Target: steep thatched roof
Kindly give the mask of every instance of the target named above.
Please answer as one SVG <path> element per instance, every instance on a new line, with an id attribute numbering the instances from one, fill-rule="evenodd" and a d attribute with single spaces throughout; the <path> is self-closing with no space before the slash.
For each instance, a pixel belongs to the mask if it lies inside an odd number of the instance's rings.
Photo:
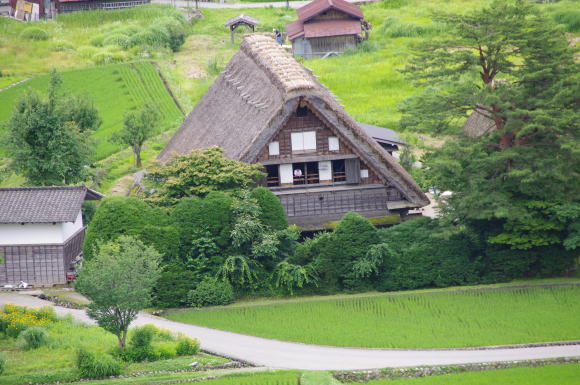
<path id="1" fill-rule="evenodd" d="M 484 114 L 482 111 L 476 108 L 471 114 L 463 125 L 462 129 L 468 136 L 473 137 L 479 137 L 486 134 L 492 130 L 493 130 L 495 126 L 495 122 Z"/>
<path id="2" fill-rule="evenodd" d="M 409 201 L 419 206 L 428 205 L 428 199 L 407 172 L 348 115 L 328 90 L 316 80 L 312 74 L 271 38 L 263 35 L 251 35 L 242 42 L 240 49 L 202 99 L 189 115 L 157 159 L 166 162 L 175 154 L 186 154 L 192 150 L 216 145 L 223 148 L 226 156 L 232 159 L 251 163 L 256 161 L 260 151 L 268 144 L 296 108 L 300 100 L 307 102 L 317 115 L 349 140 L 358 154 L 381 175 L 385 183 L 393 185 L 401 191 Z"/>

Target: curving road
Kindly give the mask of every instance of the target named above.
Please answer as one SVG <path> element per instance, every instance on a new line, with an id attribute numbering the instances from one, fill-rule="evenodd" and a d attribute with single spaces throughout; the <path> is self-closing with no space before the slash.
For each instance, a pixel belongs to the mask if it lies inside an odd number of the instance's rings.
<path id="1" fill-rule="evenodd" d="M 524 347 L 473 349 L 396 350 L 390 349 L 362 349 L 329 347 L 287 342 L 250 336 L 180 323 L 142 313 L 134 323 L 135 326 L 149 323 L 199 339 L 204 350 L 248 362 L 256 365 L 277 368 L 320 370 L 347 370 L 428 365 L 445 365 L 469 363 L 525 360 L 580 356 L 580 344 L 536 347 Z M 52 304 L 34 297 L 10 293 L 0 293 L 0 304 L 9 302 L 29 306 L 43 306 Z M 55 306 L 56 312 L 60 315 L 72 314 L 76 320 L 92 323 L 83 310 L 73 310 Z"/>

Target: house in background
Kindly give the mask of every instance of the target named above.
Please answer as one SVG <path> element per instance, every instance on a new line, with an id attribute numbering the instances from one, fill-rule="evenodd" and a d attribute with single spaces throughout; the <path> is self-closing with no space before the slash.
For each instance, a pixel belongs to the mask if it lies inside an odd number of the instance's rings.
<path id="1" fill-rule="evenodd" d="M 0 285 L 14 285 L 23 281 L 33 285 L 43 286 L 66 283 L 66 274 L 73 262 L 81 253 L 84 236 L 84 229 L 81 208 L 84 200 L 101 200 L 102 195 L 84 186 L 60 186 L 51 187 L 0 188 L 0 263 Z"/>
<path id="2" fill-rule="evenodd" d="M 382 127 L 362 123 L 358 123 L 361 128 L 366 132 L 366 134 L 372 138 L 392 156 L 394 152 L 399 151 L 401 146 L 405 146 L 406 144 L 399 136 L 396 132 L 390 129 Z"/>
<path id="3" fill-rule="evenodd" d="M 58 14 L 84 10 L 103 9 L 108 10 L 129 8 L 150 3 L 150 0 L 9 0 L 10 8 L 10 16 L 20 20 L 33 21 L 43 18 L 54 18 Z"/>
<path id="4" fill-rule="evenodd" d="M 427 205 L 429 200 L 410 176 L 385 149 L 374 140 L 346 113 L 327 88 L 320 84 L 313 75 L 271 38 L 258 34 L 247 37 L 242 43 L 240 49 L 194 109 L 158 157 L 161 162 L 169 161 L 174 154 L 186 154 L 195 149 L 217 146 L 224 148 L 224 155 L 234 160 L 262 164 L 267 174 L 265 184 L 278 196 L 287 213 L 289 222 L 307 229 L 323 228 L 325 223 L 338 220 L 347 212 L 355 211 L 367 217 L 380 217 L 403 214 L 409 210 Z"/>
<path id="5" fill-rule="evenodd" d="M 368 24 L 364 21 L 361 9 L 356 5 L 343 0 L 315 0 L 297 10 L 298 20 L 286 25 L 287 38 L 291 41 L 294 56 L 299 56 L 307 58 L 322 57 L 334 53 L 341 53 L 347 50 L 356 48 L 357 44 L 368 37 Z"/>

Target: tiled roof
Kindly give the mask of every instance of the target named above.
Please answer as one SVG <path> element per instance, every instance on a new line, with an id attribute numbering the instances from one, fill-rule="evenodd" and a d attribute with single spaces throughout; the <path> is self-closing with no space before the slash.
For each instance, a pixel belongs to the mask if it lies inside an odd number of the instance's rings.
<path id="1" fill-rule="evenodd" d="M 402 140 L 396 132 L 390 129 L 382 127 L 361 123 L 357 124 L 371 137 L 380 142 L 383 141 L 390 142 L 396 144 L 406 144 L 404 140 Z"/>
<path id="2" fill-rule="evenodd" d="M 0 223 L 50 223 L 75 222 L 82 205 L 85 200 L 99 200 L 103 195 L 84 186 L 49 186 L 43 187 L 0 188 Z"/>

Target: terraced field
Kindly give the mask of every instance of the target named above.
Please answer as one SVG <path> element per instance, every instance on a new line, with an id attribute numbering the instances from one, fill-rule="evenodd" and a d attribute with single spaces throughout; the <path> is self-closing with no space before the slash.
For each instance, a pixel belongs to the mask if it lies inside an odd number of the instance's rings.
<path id="1" fill-rule="evenodd" d="M 147 62 L 137 62 L 139 63 L 120 64 L 97 67 L 89 69 L 61 72 L 65 89 L 73 94 L 86 94 L 93 100 L 103 121 L 102 125 L 93 135 L 96 142 L 96 159 L 102 159 L 118 151 L 122 147 L 110 140 L 112 134 L 122 128 L 124 114 L 137 108 L 148 102 L 154 102 L 158 107 L 163 117 L 158 128 L 159 133 L 176 129 L 179 125 L 183 117 L 181 112 L 167 91 L 157 71 L 153 65 Z M 9 119 L 20 94 L 28 87 L 44 93 L 48 84 L 48 75 L 43 75 L 32 79 L 25 83 L 0 92 L 0 131 L 2 123 Z M 0 157 L 4 156 L 4 149 L 0 148 Z"/>
<path id="2" fill-rule="evenodd" d="M 500 345 L 580 339 L 580 315 L 570 310 L 580 308 L 580 286 L 564 287 L 465 291 L 380 295 L 339 299 L 326 299 L 291 302 L 258 306 L 236 306 L 172 313 L 167 318 L 182 322 L 263 337 L 313 344 L 352 347 L 381 348 L 432 348 Z"/>

